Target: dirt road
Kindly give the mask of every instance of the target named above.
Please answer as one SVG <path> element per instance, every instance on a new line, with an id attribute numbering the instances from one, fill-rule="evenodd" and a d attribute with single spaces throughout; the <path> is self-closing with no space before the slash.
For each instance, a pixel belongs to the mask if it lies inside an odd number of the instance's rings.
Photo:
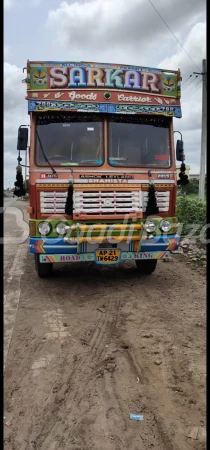
<path id="1" fill-rule="evenodd" d="M 4 413 L 6 420 L 11 417 L 12 426 L 4 426 L 4 450 L 138 450 L 142 449 L 173 450 L 205 449 L 206 381 L 206 296 L 205 277 L 190 268 L 180 256 L 174 255 L 173 262 L 159 262 L 156 272 L 149 277 L 139 275 L 133 262 L 123 263 L 115 267 L 108 267 L 82 263 L 55 265 L 53 279 L 38 279 L 35 272 L 33 256 L 27 253 L 27 243 L 11 244 L 8 238 L 5 247 L 5 388 Z M 16 216 L 6 211 L 5 224 L 7 236 L 21 235 Z M 143 421 L 136 421 L 129 418 L 130 413 L 143 415 Z M 25 202 L 16 202 L 14 206 L 25 209 Z"/>

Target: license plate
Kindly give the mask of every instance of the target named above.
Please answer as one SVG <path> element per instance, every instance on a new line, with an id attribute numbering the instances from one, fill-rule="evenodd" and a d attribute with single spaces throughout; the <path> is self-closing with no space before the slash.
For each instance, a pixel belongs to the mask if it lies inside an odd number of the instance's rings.
<path id="1" fill-rule="evenodd" d="M 95 251 L 95 259 L 96 263 L 101 264 L 114 264 L 120 262 L 121 254 L 121 250 L 117 250 L 113 249 L 114 250 L 101 249 L 99 249 Z"/>

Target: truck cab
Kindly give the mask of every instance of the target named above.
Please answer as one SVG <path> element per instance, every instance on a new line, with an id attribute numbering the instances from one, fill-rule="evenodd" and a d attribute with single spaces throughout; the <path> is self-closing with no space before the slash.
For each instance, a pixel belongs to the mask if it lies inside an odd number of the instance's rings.
<path id="1" fill-rule="evenodd" d="M 177 188 L 176 159 L 183 162 L 184 158 L 182 139 L 178 141 L 176 153 L 174 147 L 173 117 L 181 117 L 180 94 L 180 71 L 169 72 L 157 69 L 94 63 L 73 63 L 27 62 L 27 91 L 28 111 L 30 119 L 30 146 L 29 169 L 30 203 L 28 210 L 30 217 L 29 251 L 34 254 L 37 275 L 41 277 L 51 276 L 54 262 L 87 262 L 92 261 L 98 264 L 115 264 L 128 260 L 134 260 L 140 272 L 150 274 L 155 270 L 158 259 L 171 259 L 171 251 L 178 249 L 179 241 L 176 225 L 176 192 Z M 20 126 L 18 144 L 19 155 L 24 146 L 25 128 Z"/>

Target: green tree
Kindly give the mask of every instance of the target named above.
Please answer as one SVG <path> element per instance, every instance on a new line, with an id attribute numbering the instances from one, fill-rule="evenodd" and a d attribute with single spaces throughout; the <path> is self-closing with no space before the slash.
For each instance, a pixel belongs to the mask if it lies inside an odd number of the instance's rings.
<path id="1" fill-rule="evenodd" d="M 198 194 L 199 188 L 199 180 L 197 179 L 190 179 L 188 184 L 182 187 L 183 192 L 185 192 L 187 194 Z"/>

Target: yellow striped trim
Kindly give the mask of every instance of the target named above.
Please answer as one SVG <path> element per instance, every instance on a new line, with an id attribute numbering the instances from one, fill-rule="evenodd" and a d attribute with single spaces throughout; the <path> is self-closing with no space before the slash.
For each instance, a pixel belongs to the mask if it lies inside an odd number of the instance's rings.
<path id="1" fill-rule="evenodd" d="M 53 262 L 57 262 L 60 260 L 54 255 L 52 256 L 51 257 Z"/>
<path id="2" fill-rule="evenodd" d="M 144 187 L 148 188 L 149 187 L 149 183 L 141 184 L 127 184 L 129 183 L 123 184 L 110 184 L 112 183 L 100 184 L 96 183 L 92 184 L 93 183 L 81 184 L 77 183 L 73 185 L 75 189 L 79 188 L 83 188 L 83 190 L 87 189 L 88 188 L 104 188 L 106 189 L 111 187 L 122 188 L 129 188 L 129 190 L 132 190 L 132 188 L 140 188 Z M 41 184 L 36 184 L 37 189 L 45 187 L 46 188 L 64 188 L 62 187 L 68 188 L 69 184 L 65 183 L 66 184 L 52 184 L 54 183 L 50 184 L 49 183 L 45 184 Z M 175 184 L 156 184 L 155 182 L 155 188 L 173 188 Z"/>
<path id="3" fill-rule="evenodd" d="M 91 226 L 85 225 L 81 225 L 77 227 L 77 225 L 75 225 L 71 226 L 69 231 L 86 231 L 105 230 L 109 232 L 111 231 L 120 230 L 124 230 L 128 231 L 133 230 L 139 230 L 143 227 L 142 226 L 141 224 L 122 225 L 120 224 L 116 225 L 112 224 L 108 225 L 101 224 L 98 224 L 94 225 L 89 225 Z"/>
<path id="4" fill-rule="evenodd" d="M 164 187 L 169 188 L 173 188 L 174 186 L 174 184 L 156 184 L 155 182 L 155 188 L 161 188 L 163 187 L 166 188 Z M 148 188 L 149 184 L 142 184 L 141 187 L 145 187 Z"/>
<path id="5" fill-rule="evenodd" d="M 177 244 L 177 243 L 176 239 L 172 238 L 171 240 L 169 237 L 169 245 L 166 250 L 169 251 L 167 250 L 172 250 L 176 248 Z"/>
<path id="6" fill-rule="evenodd" d="M 158 251 L 160 252 L 156 252 L 155 257 L 155 259 L 162 259 L 162 258 L 166 253 L 166 251 Z"/>
<path id="7" fill-rule="evenodd" d="M 68 188 L 69 184 L 65 183 L 66 184 L 52 184 L 46 183 L 48 184 L 36 184 L 36 187 L 37 189 L 45 187 L 47 188 L 50 187 L 55 187 L 59 188 L 64 187 Z"/>
<path id="8" fill-rule="evenodd" d="M 46 258 L 48 262 L 53 262 L 51 263 L 55 262 L 59 262 L 59 260 L 56 255 L 47 255 L 46 253 L 45 258 Z"/>
<path id="9" fill-rule="evenodd" d="M 120 242 L 123 241 L 138 241 L 140 240 L 140 236 L 139 235 L 137 236 L 125 236 L 119 237 L 121 236 L 116 236 L 110 237 L 112 236 L 106 237 L 94 236 L 89 238 L 85 237 L 79 238 L 64 238 L 65 243 L 66 242 L 75 243 L 92 242 L 90 241 L 101 242 L 106 242 L 117 241 L 120 237 Z"/>

